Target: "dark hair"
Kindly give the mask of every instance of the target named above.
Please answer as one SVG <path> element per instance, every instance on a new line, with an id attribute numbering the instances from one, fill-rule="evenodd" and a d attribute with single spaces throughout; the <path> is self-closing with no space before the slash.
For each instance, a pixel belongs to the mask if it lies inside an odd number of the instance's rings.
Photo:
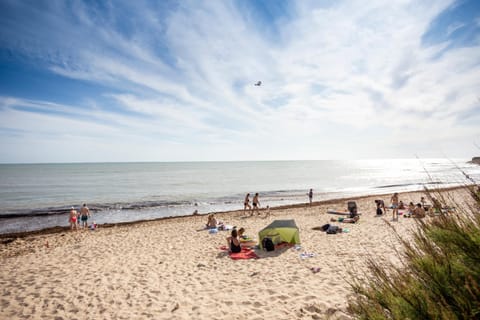
<path id="1" fill-rule="evenodd" d="M 417 203 L 417 207 L 421 208 L 423 206 L 419 203 Z"/>
<path id="2" fill-rule="evenodd" d="M 231 236 L 233 237 L 237 237 L 238 236 L 237 231 L 235 228 L 233 230 L 232 228 Z"/>

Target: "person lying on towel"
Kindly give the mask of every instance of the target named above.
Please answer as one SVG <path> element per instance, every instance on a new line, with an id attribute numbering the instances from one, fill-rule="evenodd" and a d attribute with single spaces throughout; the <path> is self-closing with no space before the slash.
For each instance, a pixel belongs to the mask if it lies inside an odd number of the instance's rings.
<path id="1" fill-rule="evenodd" d="M 358 215 L 356 215 L 352 218 L 342 218 L 342 217 L 337 219 L 333 218 L 332 217 L 330 221 L 335 222 L 352 223 L 356 223 L 360 218 L 360 216 Z"/>

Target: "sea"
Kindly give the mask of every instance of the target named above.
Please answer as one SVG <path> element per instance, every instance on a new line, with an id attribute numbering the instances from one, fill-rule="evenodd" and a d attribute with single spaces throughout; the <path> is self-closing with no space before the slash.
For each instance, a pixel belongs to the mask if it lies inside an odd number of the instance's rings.
<path id="1" fill-rule="evenodd" d="M 480 181 L 480 166 L 468 163 L 468 159 L 375 159 L 369 160 L 270 161 L 214 162 L 160 162 L 114 163 L 12 164 L 0 164 L 0 234 L 39 230 L 52 227 L 68 225 L 68 212 L 72 206 L 78 210 L 85 202 L 92 212 L 90 221 L 98 224 L 126 222 L 192 214 L 196 211 L 200 214 L 242 209 L 245 195 L 259 193 L 261 207 L 306 203 L 308 199 L 307 193 L 312 187 L 315 201 L 345 198 L 363 195 L 386 194 L 396 192 L 420 190 L 426 187 L 431 189 L 465 185 Z"/>

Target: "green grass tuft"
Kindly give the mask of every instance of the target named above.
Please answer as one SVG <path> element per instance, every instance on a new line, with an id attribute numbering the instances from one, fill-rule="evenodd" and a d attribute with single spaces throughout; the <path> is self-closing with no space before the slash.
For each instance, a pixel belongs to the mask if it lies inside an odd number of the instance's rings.
<path id="1" fill-rule="evenodd" d="M 354 293 L 347 310 L 357 319 L 480 319 L 480 195 L 478 189 L 467 186 L 471 201 L 467 201 L 467 205 L 457 206 L 454 214 L 438 216 L 427 222 L 419 221 L 412 240 L 406 240 L 397 235 L 404 249 L 402 256 L 402 265 L 382 264 L 372 259 L 368 261 L 370 274 L 363 278 L 356 276 L 351 283 Z"/>

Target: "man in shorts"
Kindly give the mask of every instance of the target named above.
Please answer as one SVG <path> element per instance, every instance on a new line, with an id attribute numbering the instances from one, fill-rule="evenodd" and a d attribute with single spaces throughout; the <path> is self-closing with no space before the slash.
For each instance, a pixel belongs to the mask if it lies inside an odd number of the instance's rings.
<path id="1" fill-rule="evenodd" d="M 257 211 L 257 215 L 260 215 L 260 211 L 259 210 L 260 205 L 259 198 L 258 200 L 259 195 L 260 194 L 256 193 L 253 199 L 253 208 L 251 214 L 252 216 L 256 210 Z"/>
<path id="2" fill-rule="evenodd" d="M 90 212 L 86 204 L 83 204 L 83 206 L 80 211 L 81 227 L 82 227 L 86 229 L 88 228 L 88 221 L 87 223 L 89 216 L 90 218 Z"/>

